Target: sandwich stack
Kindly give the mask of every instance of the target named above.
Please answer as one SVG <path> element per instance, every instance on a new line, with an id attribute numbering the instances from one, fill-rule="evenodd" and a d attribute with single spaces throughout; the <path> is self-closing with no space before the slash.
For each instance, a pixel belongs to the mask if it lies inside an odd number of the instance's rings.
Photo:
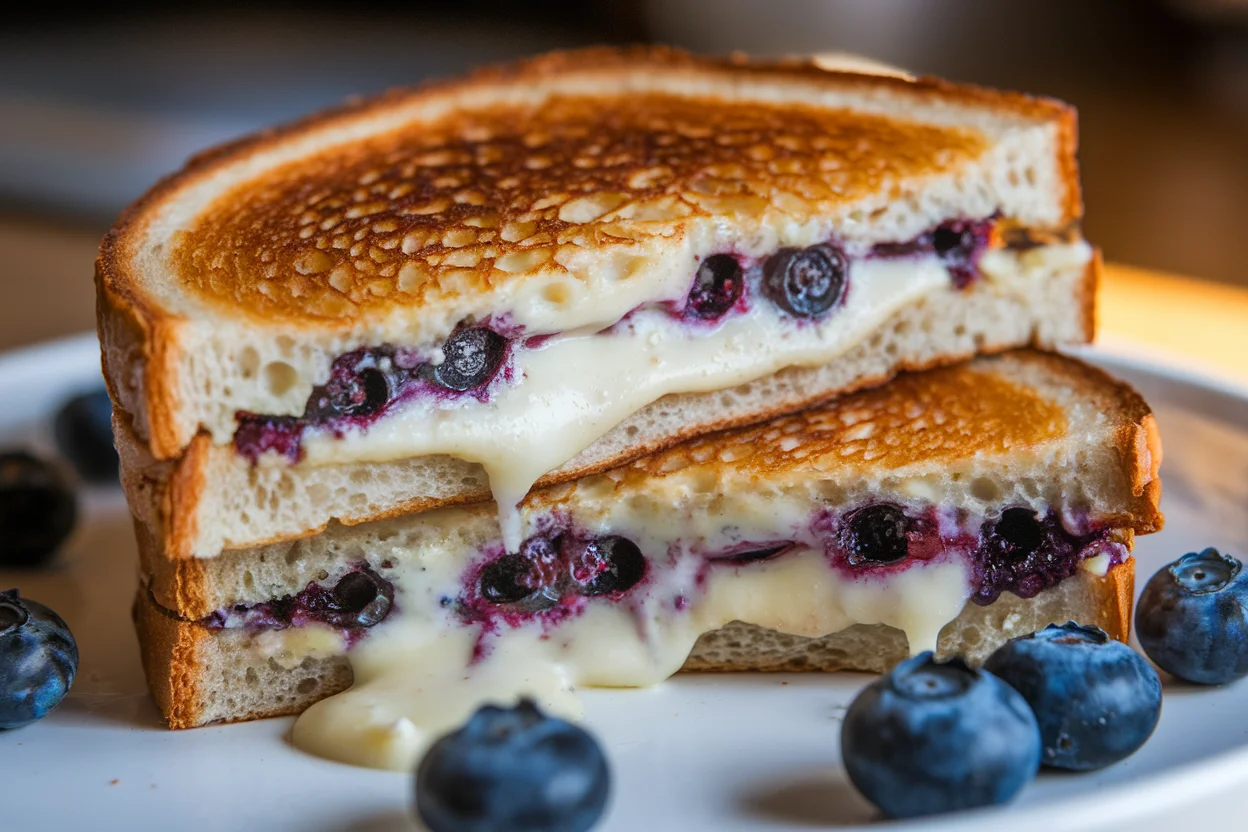
<path id="1" fill-rule="evenodd" d="M 131 207 L 104 241 L 97 267 L 100 337 L 142 570 L 134 612 L 151 691 L 173 728 L 299 712 L 295 742 L 330 758 L 406 769 L 428 741 L 485 702 L 530 694 L 556 712 L 577 715 L 576 687 L 650 685 L 680 670 L 880 670 L 922 648 L 981 659 L 1007 638 L 1074 617 L 1125 639 L 1131 596 L 1133 535 L 1159 529 L 1159 442 L 1149 409 L 1132 390 L 1053 349 L 1090 340 L 1098 258 L 1081 236 L 1073 112 L 1059 103 L 948 84 L 832 72 L 805 65 L 705 60 L 658 48 L 561 53 L 355 104 L 202 154 Z"/>

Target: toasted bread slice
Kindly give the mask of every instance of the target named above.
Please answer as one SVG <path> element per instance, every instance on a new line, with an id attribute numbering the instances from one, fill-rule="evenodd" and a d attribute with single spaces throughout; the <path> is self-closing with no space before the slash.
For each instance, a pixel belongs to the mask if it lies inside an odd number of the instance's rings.
<path id="1" fill-rule="evenodd" d="M 199 434 L 179 457 L 165 461 L 155 459 L 126 413 L 115 411 L 115 435 L 122 462 L 122 481 L 133 512 L 150 528 L 166 558 L 212 557 L 224 550 L 246 548 L 314 535 L 333 523 L 351 525 L 414 512 L 490 499 L 489 478 L 480 464 L 446 455 L 321 465 L 253 465 L 230 446 L 216 445 L 208 434 Z M 881 383 L 899 371 L 929 368 L 1028 342 L 1043 346 L 1079 341 L 1091 330 L 1082 310 L 1070 317 L 1069 298 L 1075 294 L 1092 301 L 1099 263 L 1097 259 L 1085 267 L 1061 269 L 1035 282 L 1027 292 L 983 283 L 962 295 L 930 300 L 896 313 L 872 338 L 831 363 L 813 368 L 794 368 L 718 393 L 672 394 L 644 408 L 536 483 L 542 487 L 598 473 L 708 431 L 736 427 L 797 410 L 835 394 Z"/>
<path id="2" fill-rule="evenodd" d="M 354 677 L 349 659 L 342 654 L 275 657 L 256 641 L 256 633 L 209 627 L 177 618 L 141 591 L 133 608 L 148 685 L 170 728 L 178 729 L 298 714 L 319 701 L 349 688 Z M 961 655 L 977 665 L 1008 639 L 1071 620 L 1100 627 L 1117 640 L 1127 640 L 1134 580 L 1133 560 L 1112 567 L 1104 577 L 1082 572 L 1029 600 L 1006 594 L 989 607 L 968 603 L 960 615 L 941 631 L 937 653 L 943 657 Z M 819 638 L 806 638 L 735 622 L 701 637 L 685 663 L 685 671 L 743 672 L 885 671 L 910 654 L 904 632 L 885 625 L 859 625 Z"/>
<path id="3" fill-rule="evenodd" d="M 522 639 L 568 649 L 571 664 L 586 659 L 571 646 L 587 639 L 612 662 L 588 672 L 577 684 L 642 684 L 680 668 L 706 670 L 882 669 L 909 650 L 934 647 L 980 659 L 1007 638 L 1068 617 L 1097 624 L 1121 639 L 1128 633 L 1134 535 L 1160 529 L 1160 446 L 1152 414 L 1134 391 L 1077 360 L 1031 351 L 1019 351 L 920 373 L 758 426 L 705 436 L 601 474 L 532 492 L 522 507 L 526 541 L 519 555 L 505 555 L 495 514 L 488 504 L 448 508 L 354 526 L 333 525 L 316 537 L 190 560 L 166 559 L 145 524 L 137 523 L 145 584 L 136 607 L 150 681 L 174 727 L 295 711 L 349 684 L 355 650 L 364 650 L 371 675 L 404 637 L 500 639 L 498 651 L 530 649 Z M 348 584 L 371 586 L 370 601 L 386 598 L 358 627 L 331 600 Z M 891 522 L 905 527 L 900 560 L 878 554 Z M 490 583 L 526 563 L 536 582 Z M 861 517 L 883 509 L 885 534 L 863 529 Z M 659 659 L 629 660 L 633 639 Z M 609 564 L 577 578 L 576 563 Z M 601 573 L 617 583 L 592 588 Z"/>
<path id="4" fill-rule="evenodd" d="M 536 481 L 575 478 L 702 432 L 762 419 L 909 368 L 945 363 L 982 349 L 1088 341 L 1095 279 L 1091 250 L 1079 237 L 1074 114 L 1059 103 L 953 85 L 829 72 L 801 64 L 764 65 L 699 59 L 659 48 L 560 54 L 342 108 L 205 154 L 162 183 L 124 215 L 103 243 L 97 265 L 100 330 L 109 389 L 147 455 L 176 469 L 163 479 L 192 502 L 169 515 L 192 518 L 169 535 L 170 553 L 198 555 L 313 532 L 334 519 L 354 522 L 414 508 L 481 497 L 481 472 L 443 463 L 442 454 L 483 464 L 505 511 Z M 242 460 L 224 461 L 231 448 L 256 467 L 256 481 L 281 477 L 328 497 L 314 512 L 266 508 L 255 488 L 237 490 Z M 353 464 L 383 464 L 410 486 L 388 501 L 348 482 L 360 476 Z M 800 262 L 817 261 L 828 286 L 811 296 L 787 280 L 811 278 Z M 815 383 L 799 392 L 771 376 L 787 367 L 810 368 Z M 725 414 L 711 406 L 719 392 L 754 383 L 760 399 L 740 395 Z M 250 499 L 250 529 L 220 522 L 219 505 L 235 510 Z M 488 373 L 460 374 L 462 356 L 487 356 Z M 634 416 L 641 438 L 610 433 Z M 638 413 L 668 394 L 681 406 Z M 878 358 L 854 352 L 870 343 Z"/>
<path id="5" fill-rule="evenodd" d="M 1040 513 L 1059 511 L 1070 525 L 1128 529 L 1144 535 L 1161 529 L 1161 442 L 1150 409 L 1133 389 L 1077 359 L 1022 349 L 942 369 L 905 374 L 882 387 L 850 395 L 760 425 L 701 437 L 603 473 L 532 492 L 521 508 L 527 531 L 543 528 L 552 514 L 570 518 L 581 528 L 608 528 L 617 523 L 655 524 L 660 518 L 735 517 L 737 522 L 789 499 L 815 508 L 885 502 L 949 507 L 981 518 L 1015 505 Z M 411 553 L 453 547 L 471 555 L 496 545 L 500 530 L 491 504 L 481 503 L 349 526 L 335 523 L 318 536 L 226 552 L 212 559 L 168 559 L 154 528 L 140 519 L 135 522 L 143 570 L 158 603 L 180 617 L 195 621 L 237 605 L 251 605 L 296 593 L 313 581 L 334 581 L 363 561 L 384 576 L 396 550 Z"/>

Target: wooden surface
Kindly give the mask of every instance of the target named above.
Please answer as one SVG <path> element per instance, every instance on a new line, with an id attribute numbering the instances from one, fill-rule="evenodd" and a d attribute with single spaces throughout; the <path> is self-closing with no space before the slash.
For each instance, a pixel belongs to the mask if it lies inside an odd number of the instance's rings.
<path id="1" fill-rule="evenodd" d="M 1098 306 L 1101 335 L 1116 347 L 1133 343 L 1141 345 L 1142 351 L 1159 351 L 1203 369 L 1248 382 L 1248 289 L 1110 264 L 1107 268 Z M 0 217 L 0 351 L 94 328 L 93 260 L 102 230 L 64 228 L 31 220 Z"/>

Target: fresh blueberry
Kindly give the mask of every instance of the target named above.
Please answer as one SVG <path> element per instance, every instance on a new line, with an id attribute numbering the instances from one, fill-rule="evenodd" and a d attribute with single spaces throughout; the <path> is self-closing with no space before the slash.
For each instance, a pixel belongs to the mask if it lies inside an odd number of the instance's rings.
<path id="1" fill-rule="evenodd" d="M 1161 685 L 1156 673 L 1140 655 L 1121 642 L 1113 641 L 1103 630 L 1070 622 L 1064 625 L 1051 625 L 1038 633 L 1010 640 L 990 656 L 983 666 L 1022 694 L 1036 715 L 1043 742 L 1043 763 L 1051 767 L 1080 771 L 1099 769 L 1119 761 L 1136 752 L 1153 733 L 1161 713 Z"/>
<path id="2" fill-rule="evenodd" d="M 1225 684 L 1248 674 L 1248 579 L 1239 560 L 1211 547 L 1199 553 L 1189 553 L 1155 573 L 1146 584 L 1136 609 L 1135 622 L 1137 637 L 1146 654 L 1162 669 L 1181 679 L 1194 683 L 1214 685 Z"/>
<path id="3" fill-rule="evenodd" d="M 687 308 L 693 316 L 705 320 L 715 320 L 727 313 L 741 297 L 744 287 L 743 271 L 736 258 L 726 254 L 716 254 L 705 259 L 698 268 L 693 285 L 688 297 Z"/>
<path id="4" fill-rule="evenodd" d="M 584 543 L 573 544 L 568 554 L 569 572 L 574 583 L 582 594 L 593 596 L 627 591 L 641 581 L 646 569 L 646 560 L 637 545 L 623 537 L 609 536 Z"/>
<path id="5" fill-rule="evenodd" d="M 853 566 L 875 565 L 894 563 L 906 558 L 908 553 L 907 518 L 900 508 L 890 504 L 881 503 L 855 510 L 846 519 L 841 538 L 841 544 L 846 554 L 846 560 Z"/>
<path id="6" fill-rule="evenodd" d="M 443 346 L 443 361 L 428 371 L 429 376 L 442 387 L 461 392 L 481 386 L 493 378 L 504 360 L 507 342 L 501 335 L 485 327 L 463 328 L 451 336 Z"/>
<path id="7" fill-rule="evenodd" d="M 113 442 L 111 401 L 106 390 L 102 389 L 74 396 L 65 403 L 54 418 L 54 433 L 58 448 L 83 479 L 90 482 L 116 482 L 119 474 L 119 458 Z"/>
<path id="8" fill-rule="evenodd" d="M 77 506 L 74 492 L 69 482 L 58 468 L 25 452 L 0 453 L 0 566 L 25 567 L 41 564 L 52 556 L 71 533 L 77 517 Z"/>
<path id="9" fill-rule="evenodd" d="M 802 249 L 782 248 L 767 260 L 763 267 L 762 292 L 776 305 L 793 316 L 804 318 L 813 318 L 823 314 L 843 301 L 848 281 L 848 260 L 839 249 L 829 244 L 821 244 Z"/>
<path id="10" fill-rule="evenodd" d="M 418 816 L 434 832 L 582 832 L 591 828 L 603 814 L 611 785 L 606 756 L 592 736 L 573 724 L 546 716 L 527 698 L 513 708 L 482 706 L 463 727 L 438 740 L 418 765 L 415 782 L 415 805 Z"/>
<path id="11" fill-rule="evenodd" d="M 854 700 L 844 717 L 841 738 L 842 757 L 852 784 L 886 815 L 898 818 L 915 817 L 1009 802 L 1036 774 L 1040 764 L 1040 733 L 1034 716 L 1021 695 L 991 674 L 971 668 L 958 659 L 937 663 L 929 651 L 906 661 L 864 689 Z"/>
<path id="12" fill-rule="evenodd" d="M 64 621 L 52 610 L 36 602 L 20 598 L 17 589 L 0 592 L 0 729 L 17 728 L 43 718 L 62 701 L 73 683 L 78 663 L 78 652 L 75 640 Z"/>

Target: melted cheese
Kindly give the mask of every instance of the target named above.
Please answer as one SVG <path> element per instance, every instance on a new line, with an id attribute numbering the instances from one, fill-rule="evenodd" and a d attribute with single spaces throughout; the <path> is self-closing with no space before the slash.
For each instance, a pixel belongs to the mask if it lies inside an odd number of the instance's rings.
<path id="1" fill-rule="evenodd" d="M 329 431 L 311 431 L 304 441 L 307 463 L 372 462 L 444 453 L 483 465 L 500 511 L 505 546 L 514 552 L 522 536 L 516 505 L 542 475 L 562 465 L 641 408 L 667 394 L 708 392 L 730 388 L 793 366 L 823 365 L 860 343 L 899 309 L 938 292 L 954 292 L 948 270 L 934 257 L 920 259 L 858 260 L 851 265 L 846 304 L 822 321 L 794 323 L 761 299 L 751 311 L 711 328 L 682 324 L 660 310 L 643 311 L 607 330 L 563 334 L 537 349 L 517 351 L 515 370 L 522 380 L 500 388 L 487 406 L 473 401 L 452 405 L 424 400 L 413 402 L 364 429 L 350 430 L 340 437 Z M 1047 257 L 1065 265 L 1092 255 L 1086 242 L 1017 254 L 992 252 L 992 280 L 1038 280 L 1051 273 L 1040 267 Z M 585 321 L 597 320 L 591 298 L 582 298 Z"/>
<path id="2" fill-rule="evenodd" d="M 398 584 L 403 587 L 402 611 L 379 627 L 348 654 L 355 674 L 355 687 L 310 707 L 298 720 L 292 734 L 295 744 L 318 755 L 357 765 L 409 771 L 432 740 L 460 724 L 485 702 L 510 703 L 529 695 L 549 711 L 574 720 L 582 713 L 575 689 L 586 686 L 651 686 L 678 671 L 701 635 L 737 620 L 800 636 L 817 637 L 840 631 L 856 623 L 890 625 L 905 632 L 914 651 L 934 649 L 940 629 L 959 614 L 971 591 L 965 560 L 952 554 L 890 576 L 850 577 L 830 567 L 823 552 L 804 547 L 766 562 L 739 566 L 713 565 L 700 585 L 696 577 L 703 558 L 688 552 L 673 555 L 621 602 L 591 599 L 579 614 L 545 629 L 539 621 L 513 628 L 501 623 L 494 632 L 460 622 L 436 600 L 455 588 L 460 575 L 453 558 L 433 556 L 403 568 Z M 676 597 L 690 599 L 684 610 L 676 610 Z M 472 661 L 478 643 L 483 657 Z"/>

